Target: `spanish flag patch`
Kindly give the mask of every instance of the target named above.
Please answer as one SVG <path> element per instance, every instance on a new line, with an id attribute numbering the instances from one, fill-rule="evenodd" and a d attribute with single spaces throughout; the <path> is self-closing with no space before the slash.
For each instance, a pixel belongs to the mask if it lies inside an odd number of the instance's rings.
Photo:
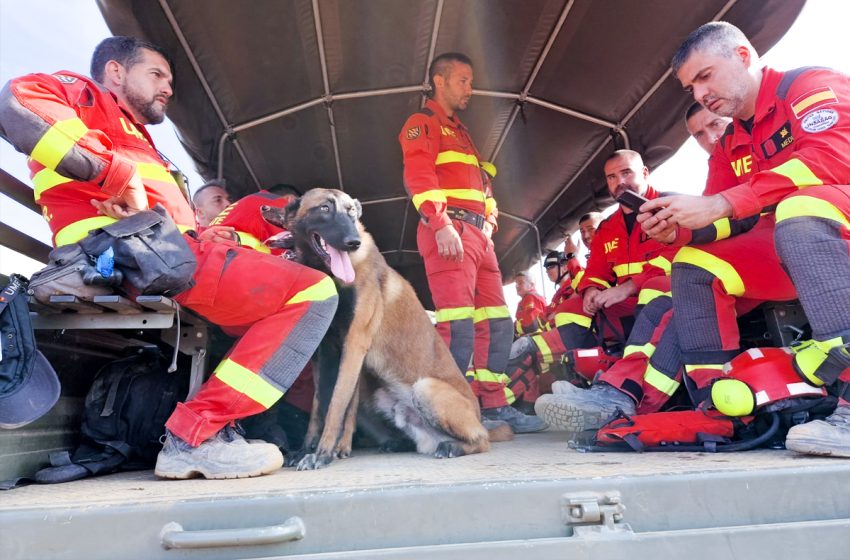
<path id="1" fill-rule="evenodd" d="M 804 114 L 821 107 L 839 102 L 831 87 L 825 86 L 810 91 L 800 96 L 790 104 L 796 118 L 800 119 Z"/>

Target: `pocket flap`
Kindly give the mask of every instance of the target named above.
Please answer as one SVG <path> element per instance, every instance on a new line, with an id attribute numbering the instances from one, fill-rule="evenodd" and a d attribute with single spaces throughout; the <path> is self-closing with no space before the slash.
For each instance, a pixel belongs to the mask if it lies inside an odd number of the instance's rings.
<path id="1" fill-rule="evenodd" d="M 119 220 L 112 224 L 102 227 L 103 231 L 114 237 L 125 237 L 141 233 L 154 227 L 162 223 L 165 219 L 159 214 L 151 210 L 139 212 L 129 217 Z"/>

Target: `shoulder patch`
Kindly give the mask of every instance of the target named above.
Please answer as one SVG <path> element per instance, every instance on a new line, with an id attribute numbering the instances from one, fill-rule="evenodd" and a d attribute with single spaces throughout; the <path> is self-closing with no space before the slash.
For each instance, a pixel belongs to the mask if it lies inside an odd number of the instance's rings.
<path id="1" fill-rule="evenodd" d="M 409 128 L 406 132 L 406 140 L 414 140 L 418 138 L 421 134 L 421 126 L 414 126 L 416 127 Z"/>
<path id="2" fill-rule="evenodd" d="M 54 77 L 59 81 L 65 84 L 71 84 L 76 82 L 77 78 L 75 77 L 62 74 L 53 74 Z"/>
<path id="3" fill-rule="evenodd" d="M 791 108 L 796 118 L 799 119 L 804 115 L 810 112 L 828 105 L 838 103 L 838 99 L 831 87 L 825 86 L 808 91 L 796 98 L 791 104 Z"/>
<path id="4" fill-rule="evenodd" d="M 811 111 L 804 116 L 801 121 L 802 129 L 810 133 L 815 133 L 823 131 L 833 127 L 838 122 L 839 118 L 838 111 L 828 108 Z"/>

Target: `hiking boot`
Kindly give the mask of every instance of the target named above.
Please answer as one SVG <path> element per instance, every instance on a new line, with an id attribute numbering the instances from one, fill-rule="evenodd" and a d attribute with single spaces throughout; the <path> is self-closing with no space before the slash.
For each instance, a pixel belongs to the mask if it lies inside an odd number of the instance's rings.
<path id="1" fill-rule="evenodd" d="M 570 440 L 583 431 L 599 429 L 619 409 L 629 416 L 635 413 L 635 403 L 629 396 L 610 385 L 604 384 L 597 384 L 588 389 L 581 389 L 575 386 L 567 392 L 542 395 L 536 400 L 535 409 L 537 414 L 555 430 L 566 431 Z"/>
<path id="2" fill-rule="evenodd" d="M 482 409 L 481 414 L 483 420 L 498 421 L 504 421 L 510 426 L 514 433 L 532 433 L 541 431 L 547 429 L 547 424 L 538 417 L 525 415 L 511 406 L 504 406 L 495 408 Z"/>
<path id="3" fill-rule="evenodd" d="M 232 428 L 226 427 L 211 438 L 194 447 L 167 431 L 163 449 L 158 455 L 155 470 L 155 475 L 162 478 L 175 479 L 187 479 L 199 476 L 209 479 L 225 479 L 255 477 L 277 471 L 283 464 L 283 457 L 280 451 L 275 445 L 267 443 L 249 443 Z"/>
<path id="4" fill-rule="evenodd" d="M 850 405 L 841 405 L 828 417 L 823 420 L 816 420 L 793 426 L 788 432 L 785 443 L 786 449 L 805 454 L 841 457 L 850 457 Z"/>

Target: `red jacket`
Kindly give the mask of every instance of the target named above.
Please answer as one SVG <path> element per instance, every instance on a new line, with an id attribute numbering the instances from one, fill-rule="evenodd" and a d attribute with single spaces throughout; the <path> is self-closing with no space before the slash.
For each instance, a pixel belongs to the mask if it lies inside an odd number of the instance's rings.
<path id="1" fill-rule="evenodd" d="M 120 105 L 115 96 L 90 79 L 67 71 L 62 71 L 52 75 L 32 74 L 11 80 L 0 93 L 0 133 L 20 151 L 29 156 L 35 198 L 53 233 L 53 241 L 56 246 L 72 243 L 86 236 L 89 230 L 108 225 L 116 220 L 99 214 L 90 203 L 91 199 L 103 200 L 122 193 L 136 171 L 147 190 L 149 206 L 161 203 L 183 231 L 195 228 L 195 218 L 186 195 L 175 180 L 167 163 L 161 158 L 144 126 L 135 122 L 129 111 Z"/>
<path id="2" fill-rule="evenodd" d="M 630 233 L 626 230 L 625 215 L 620 208 L 601 223 L 595 234 L 585 272 L 577 288 L 579 294 L 591 287 L 606 289 L 631 279 L 639 289 L 649 278 L 670 273 L 672 256 L 678 250 L 646 237 L 638 222 L 634 224 Z M 650 186 L 644 196 L 648 199 L 654 199 L 660 195 Z"/>
<path id="3" fill-rule="evenodd" d="M 545 322 L 546 304 L 544 298 L 535 292 L 529 292 L 522 297 L 519 303 L 516 311 L 515 332 L 517 336 L 538 332 L 543 326 Z"/>
<path id="4" fill-rule="evenodd" d="M 794 71 L 784 73 L 765 68 L 757 99 L 751 133 L 736 118 L 730 133 L 721 138 L 712 155 L 712 162 L 705 194 L 720 193 L 732 204 L 734 218 L 743 218 L 757 214 L 764 208 L 777 203 L 788 195 L 806 187 L 825 184 L 850 184 L 850 77 L 828 69 L 807 69 L 792 79 Z"/>
<path id="5" fill-rule="evenodd" d="M 234 227 L 239 238 L 239 244 L 266 253 L 281 254 L 283 250 L 277 249 L 271 250 L 264 242 L 271 237 L 286 230 L 268 223 L 262 216 L 260 209 L 263 205 L 279 208 L 284 208 L 294 199 L 291 195 L 283 196 L 271 193 L 265 190 L 255 193 L 249 194 L 230 205 L 211 221 L 210 226 L 218 225 Z"/>
<path id="6" fill-rule="evenodd" d="M 404 181 L 415 207 L 431 228 L 436 231 L 452 222 L 445 212 L 447 206 L 462 208 L 484 216 L 492 225 L 496 225 L 496 205 L 488 179 L 481 167 L 480 157 L 466 128 L 456 116 L 448 117 L 441 107 L 433 100 L 428 100 L 423 110 L 409 117 L 399 135 L 404 161 Z"/>

